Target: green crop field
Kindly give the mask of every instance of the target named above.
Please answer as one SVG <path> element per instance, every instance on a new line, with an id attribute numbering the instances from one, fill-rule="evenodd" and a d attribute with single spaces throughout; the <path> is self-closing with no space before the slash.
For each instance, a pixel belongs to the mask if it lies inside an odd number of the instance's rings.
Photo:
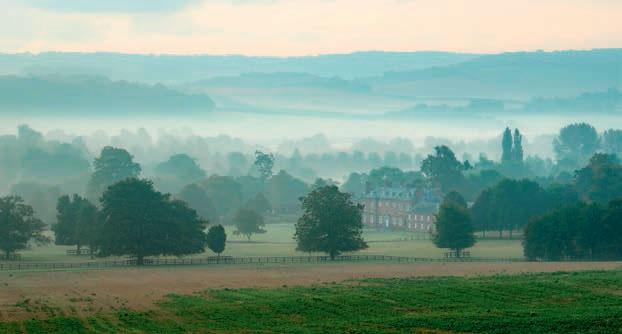
<path id="1" fill-rule="evenodd" d="M 276 223 L 266 225 L 266 233 L 254 235 L 250 242 L 244 237 L 234 234 L 234 227 L 226 226 L 228 241 L 223 255 L 236 256 L 299 256 L 308 254 L 296 251 L 296 245 L 293 239 L 294 229 L 293 223 Z M 355 254 L 366 254 L 437 258 L 442 256 L 446 250 L 436 248 L 430 239 L 429 235 L 404 231 L 392 231 L 369 229 L 364 229 L 364 237 L 370 247 Z M 522 258 L 521 240 L 495 240 L 485 239 L 480 241 L 470 250 L 472 256 L 482 257 Z M 66 250 L 75 248 L 70 246 L 58 246 L 51 244 L 21 251 L 22 261 L 35 262 L 76 262 L 89 260 L 89 256 L 66 256 Z M 208 250 L 202 254 L 196 254 L 188 257 L 198 258 L 215 255 Z M 119 259 L 114 257 L 109 259 Z"/>
<path id="2" fill-rule="evenodd" d="M 152 310 L 140 312 L 122 309 L 81 317 L 58 316 L 59 312 L 49 311 L 57 316 L 44 320 L 31 320 L 0 324 L 0 333 L 26 332 L 31 333 L 255 333 L 457 333 L 473 332 L 494 333 L 621 333 L 622 327 L 622 271 L 600 271 L 542 274 L 531 274 L 466 278 L 374 279 L 306 287 L 284 287 L 276 289 L 230 289 L 210 290 L 194 295 L 170 295 Z M 23 302 L 19 307 L 42 307 Z"/>

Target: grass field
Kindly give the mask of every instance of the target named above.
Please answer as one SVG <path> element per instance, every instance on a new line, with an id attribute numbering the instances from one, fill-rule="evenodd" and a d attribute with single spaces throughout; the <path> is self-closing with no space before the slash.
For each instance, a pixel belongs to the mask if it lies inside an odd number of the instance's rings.
<path id="1" fill-rule="evenodd" d="M 294 229 L 293 223 L 266 224 L 267 233 L 254 235 L 249 243 L 245 237 L 233 234 L 234 228 L 230 226 L 226 227 L 228 242 L 223 255 L 236 256 L 275 256 L 306 255 L 308 254 L 295 251 L 296 245 L 293 239 Z M 369 248 L 356 253 L 361 254 L 369 254 L 420 257 L 442 257 L 446 250 L 436 248 L 425 234 L 415 233 L 404 231 L 389 231 L 369 229 L 364 229 L 364 238 L 368 242 Z M 471 255 L 477 257 L 489 257 L 522 258 L 522 248 L 520 240 L 480 240 L 471 250 Z M 83 256 L 66 256 L 66 250 L 75 248 L 70 246 L 57 246 L 52 244 L 25 250 L 20 252 L 23 261 L 36 262 L 70 262 L 85 261 L 90 258 Z M 198 257 L 213 256 L 209 249 L 206 253 L 193 255 L 192 257 Z"/>
<path id="2" fill-rule="evenodd" d="M 460 333 L 471 332 L 494 333 L 621 333 L 622 327 L 622 270 L 609 271 L 485 276 L 467 278 L 451 277 L 397 279 L 366 279 L 333 284 L 328 283 L 305 287 L 227 289 L 209 290 L 192 295 L 169 295 L 154 308 L 141 312 L 123 308 L 83 316 L 65 316 L 49 307 L 47 311 L 56 315 L 48 319 L 0 323 L 0 333 L 200 333 Z M 27 308 L 45 308 L 46 306 L 23 300 L 18 307 Z"/>

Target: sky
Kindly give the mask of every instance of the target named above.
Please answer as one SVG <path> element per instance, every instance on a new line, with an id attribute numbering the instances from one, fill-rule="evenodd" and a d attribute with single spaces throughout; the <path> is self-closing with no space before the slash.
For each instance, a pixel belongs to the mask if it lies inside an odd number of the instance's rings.
<path id="1" fill-rule="evenodd" d="M 375 50 L 390 51 L 447 51 L 481 53 L 517 51 L 607 48 L 622 47 L 622 1 L 618 0 L 18 0 L 0 0 L 0 52 L 29 52 L 62 51 L 91 52 L 98 51 L 159 54 L 228 54 L 293 56 Z"/>

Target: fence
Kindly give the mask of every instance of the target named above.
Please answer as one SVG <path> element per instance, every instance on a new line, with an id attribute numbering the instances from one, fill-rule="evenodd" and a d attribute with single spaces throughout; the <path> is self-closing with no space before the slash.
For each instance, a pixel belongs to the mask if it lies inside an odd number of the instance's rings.
<path id="1" fill-rule="evenodd" d="M 269 264 L 292 263 L 323 263 L 346 262 L 394 262 L 401 263 L 460 262 L 521 262 L 526 260 L 518 258 L 479 258 L 475 257 L 465 258 L 426 258 L 374 255 L 342 255 L 332 259 L 328 256 L 285 256 L 263 257 L 214 257 L 185 259 L 173 258 L 169 259 L 153 258 L 145 258 L 143 266 L 147 267 L 154 266 L 189 265 L 211 265 L 220 264 L 224 265 L 239 264 Z M 30 263 L 26 262 L 8 263 L 0 263 L 0 271 L 15 270 L 45 270 L 68 269 L 89 269 L 119 267 L 136 266 L 136 259 L 129 259 L 127 260 L 105 261 L 75 262 L 57 263 Z"/>

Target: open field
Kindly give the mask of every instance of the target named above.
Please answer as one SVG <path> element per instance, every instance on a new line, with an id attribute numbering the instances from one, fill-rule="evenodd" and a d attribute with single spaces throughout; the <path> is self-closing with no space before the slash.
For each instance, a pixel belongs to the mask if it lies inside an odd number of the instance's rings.
<path id="1" fill-rule="evenodd" d="M 56 310 L 51 314 L 88 314 L 113 310 L 122 307 L 142 310 L 149 309 L 154 303 L 170 293 L 188 294 L 212 288 L 237 288 L 293 286 L 369 278 L 419 277 L 430 276 L 468 276 L 513 273 L 607 269 L 622 268 L 622 263 L 612 262 L 570 262 L 548 263 L 526 262 L 522 263 L 417 263 L 413 264 L 357 263 L 243 265 L 230 266 L 222 265 L 195 267 L 127 268 L 84 271 L 18 272 L 0 272 L 0 312 L 3 320 L 36 316 L 50 316 L 46 310 Z M 34 307 L 27 309 L 20 306 L 25 302 L 35 305 L 46 305 L 45 310 Z"/>
<path id="2" fill-rule="evenodd" d="M 234 227 L 226 226 L 228 241 L 224 255 L 235 256 L 303 256 L 309 254 L 296 251 L 296 245 L 293 239 L 294 229 L 293 223 L 266 224 L 267 233 L 253 236 L 249 243 L 244 236 L 233 235 Z M 364 229 L 364 237 L 368 242 L 369 248 L 355 254 L 368 254 L 419 257 L 436 258 L 442 257 L 446 250 L 436 248 L 427 235 L 423 234 L 404 231 L 385 231 L 370 229 Z M 520 240 L 480 240 L 471 250 L 471 255 L 475 257 L 522 258 L 522 248 Z M 52 244 L 40 247 L 36 247 L 20 252 L 22 256 L 22 261 L 31 262 L 71 262 L 86 261 L 90 258 L 83 256 L 67 256 L 66 251 L 76 247 L 68 246 L 57 246 Z M 197 254 L 190 257 L 199 258 L 214 255 L 208 250 L 203 254 Z M 117 258 L 107 258 L 113 260 Z"/>
<path id="3" fill-rule="evenodd" d="M 79 333 L 88 332 L 111 333 L 125 332 L 148 333 L 228 332 L 299 333 L 345 332 L 356 333 L 400 332 L 440 333 L 476 332 L 499 333 L 614 333 L 622 331 L 622 270 L 562 273 L 506 275 L 491 274 L 541 271 L 620 268 L 620 263 L 535 263 L 513 264 L 456 264 L 380 265 L 357 265 L 287 266 L 199 269 L 134 269 L 110 271 L 28 273 L 17 273 L 10 277 L 2 274 L 2 311 L 4 323 L 0 323 L 0 333 L 26 332 L 33 333 Z M 449 275 L 470 276 L 466 277 L 446 277 Z"/>

